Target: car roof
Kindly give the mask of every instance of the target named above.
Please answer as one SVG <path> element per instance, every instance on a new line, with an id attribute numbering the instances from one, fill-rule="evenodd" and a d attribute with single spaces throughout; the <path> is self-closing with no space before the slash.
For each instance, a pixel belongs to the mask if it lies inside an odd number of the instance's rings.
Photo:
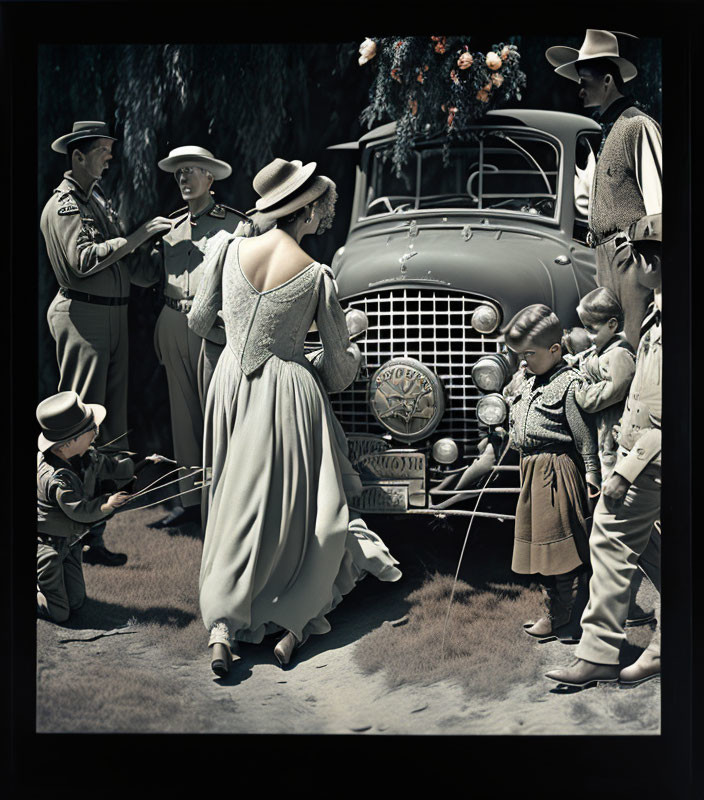
<path id="1" fill-rule="evenodd" d="M 545 110 L 539 109 L 501 109 L 487 112 L 478 125 L 471 127 L 480 127 L 493 124 L 498 125 L 520 125 L 541 130 L 561 138 L 573 136 L 582 131 L 602 132 L 601 126 L 593 118 L 567 112 Z M 392 122 L 377 127 L 362 136 L 359 140 L 331 146 L 326 149 L 358 149 L 370 142 L 391 136 L 395 133 L 396 123 Z"/>

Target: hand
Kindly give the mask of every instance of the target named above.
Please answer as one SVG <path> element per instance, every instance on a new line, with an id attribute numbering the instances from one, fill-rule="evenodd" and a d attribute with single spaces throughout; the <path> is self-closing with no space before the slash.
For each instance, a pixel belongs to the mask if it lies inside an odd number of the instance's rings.
<path id="1" fill-rule="evenodd" d="M 140 227 L 139 231 L 143 232 L 144 238 L 145 240 L 156 234 L 164 233 L 173 227 L 173 221 L 165 217 L 157 216 L 152 219 L 147 221 Z"/>
<path id="2" fill-rule="evenodd" d="M 166 460 L 165 456 L 155 453 L 147 457 L 144 459 L 155 463 L 162 463 Z"/>
<path id="3" fill-rule="evenodd" d="M 114 511 L 128 501 L 132 496 L 126 492 L 122 491 L 111 495 L 103 505 L 101 510 Z"/>
<path id="4" fill-rule="evenodd" d="M 631 484 L 622 476 L 614 472 L 603 487 L 603 495 L 613 506 L 622 502 Z"/>

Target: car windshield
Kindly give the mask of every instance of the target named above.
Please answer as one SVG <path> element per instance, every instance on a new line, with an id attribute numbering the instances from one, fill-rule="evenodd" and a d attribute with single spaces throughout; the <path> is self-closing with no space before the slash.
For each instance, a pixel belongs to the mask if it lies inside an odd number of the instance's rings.
<path id="1" fill-rule="evenodd" d="M 373 151 L 364 217 L 421 209 L 493 209 L 555 218 L 558 206 L 558 181 L 560 152 L 556 143 L 547 138 L 522 132 L 486 129 L 478 133 L 476 140 L 452 146 L 444 158 L 442 145 L 419 145 L 400 178 L 395 175 L 390 157 L 390 145 L 378 147 Z"/>

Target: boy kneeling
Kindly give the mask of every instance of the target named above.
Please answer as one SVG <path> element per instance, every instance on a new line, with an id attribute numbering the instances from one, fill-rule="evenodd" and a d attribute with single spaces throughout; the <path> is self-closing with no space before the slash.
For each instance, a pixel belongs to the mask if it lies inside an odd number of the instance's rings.
<path id="1" fill-rule="evenodd" d="M 104 455 L 91 446 L 98 433 L 98 427 L 106 415 L 106 408 L 97 404 L 84 404 L 74 391 L 65 391 L 47 398 L 38 405 L 36 415 L 42 431 L 38 438 L 37 483 L 37 615 L 55 622 L 65 622 L 72 611 L 80 608 L 85 599 L 85 586 L 82 568 L 82 537 L 95 523 L 111 515 L 131 497 L 124 492 L 95 495 L 101 480 L 111 480 L 122 486 L 133 477 L 136 467 L 130 458 Z"/>
<path id="2" fill-rule="evenodd" d="M 588 521 L 591 512 L 584 478 L 593 490 L 589 497 L 597 496 L 601 485 L 597 440 L 593 426 L 575 400 L 575 388 L 581 375 L 562 358 L 562 326 L 556 314 L 546 305 L 536 304 L 519 311 L 503 330 L 506 345 L 524 361 L 528 373 L 511 402 L 509 422 L 512 446 L 520 451 L 521 489 L 517 505 L 512 570 L 520 574 L 538 574 L 542 576 L 543 590 L 547 600 L 547 613 L 537 621 L 523 626 L 529 635 L 539 638 L 575 638 L 570 621 L 579 618 L 575 603 L 580 585 L 586 589 L 586 571 L 589 566 Z"/>

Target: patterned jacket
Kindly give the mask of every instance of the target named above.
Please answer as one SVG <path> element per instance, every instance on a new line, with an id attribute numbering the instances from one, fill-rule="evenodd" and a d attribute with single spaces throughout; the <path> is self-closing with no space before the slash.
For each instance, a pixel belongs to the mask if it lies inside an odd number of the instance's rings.
<path id="1" fill-rule="evenodd" d="M 528 376 L 518 387 L 510 405 L 509 424 L 512 446 L 523 455 L 531 455 L 544 451 L 554 451 L 567 450 L 574 447 L 583 459 L 586 472 L 600 473 L 597 438 L 593 420 L 580 408 L 575 399 L 575 391 L 578 384 L 579 372 L 562 362 L 548 376 Z"/>

